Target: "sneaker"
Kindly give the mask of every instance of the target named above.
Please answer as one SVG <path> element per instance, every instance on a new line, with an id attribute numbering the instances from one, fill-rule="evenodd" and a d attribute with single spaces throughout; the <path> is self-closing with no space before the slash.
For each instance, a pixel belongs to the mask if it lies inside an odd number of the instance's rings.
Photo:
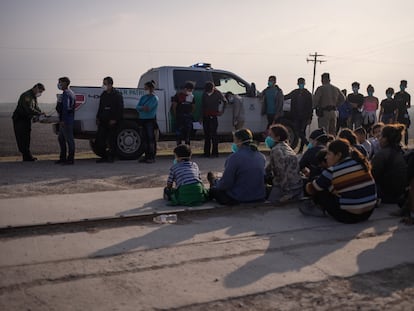
<path id="1" fill-rule="evenodd" d="M 64 165 L 74 165 L 74 160 L 68 160 L 62 163 Z"/>
<path id="2" fill-rule="evenodd" d="M 304 215 L 308 216 L 321 217 L 326 217 L 325 210 L 316 205 L 312 202 L 304 202 L 304 204 L 299 207 L 300 212 Z"/>
<path id="3" fill-rule="evenodd" d="M 28 158 L 23 158 L 23 162 L 32 162 L 37 161 L 37 158 L 35 157 L 30 157 Z"/>
<path id="4" fill-rule="evenodd" d="M 217 178 L 214 173 L 210 171 L 209 173 L 208 171 L 207 177 L 208 183 L 209 181 L 210 186 L 214 185 L 214 184 L 217 179 Z"/>
<path id="5" fill-rule="evenodd" d="M 54 162 L 56 164 L 63 164 L 67 161 L 63 159 L 60 159 Z"/>

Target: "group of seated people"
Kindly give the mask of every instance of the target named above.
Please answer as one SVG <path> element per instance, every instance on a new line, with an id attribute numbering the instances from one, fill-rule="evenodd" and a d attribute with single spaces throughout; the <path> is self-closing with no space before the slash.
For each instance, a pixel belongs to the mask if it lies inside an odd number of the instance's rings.
<path id="1" fill-rule="evenodd" d="M 414 156 L 407 158 L 400 145 L 404 130 L 404 125 L 396 124 L 386 125 L 379 123 L 372 127 L 371 137 L 367 138 L 367 134 L 364 129 L 349 130 L 344 128 L 336 138 L 327 134 L 324 129 L 318 129 L 312 132 L 309 138 L 310 143 L 305 153 L 300 158 L 288 143 L 288 131 L 282 124 L 271 125 L 265 144 L 270 150 L 269 161 L 259 150 L 249 129 L 240 129 L 234 133 L 232 148 L 233 153 L 226 159 L 223 173 L 219 179 L 212 171 L 206 176 L 211 188 L 205 189 L 197 164 L 191 160 L 191 148 L 187 145 L 179 145 L 174 149 L 175 159 L 170 171 L 163 197 L 173 205 L 198 205 L 212 199 L 223 205 L 234 205 L 242 203 L 269 201 L 274 204 L 280 204 L 309 197 L 299 208 L 304 215 L 323 216 L 327 214 L 342 223 L 356 223 L 368 219 L 379 202 L 388 203 L 397 203 L 402 207 L 405 203 L 404 211 L 408 209 L 408 214 L 414 212 L 412 196 L 414 188 L 413 176 L 414 170 L 413 163 Z"/>

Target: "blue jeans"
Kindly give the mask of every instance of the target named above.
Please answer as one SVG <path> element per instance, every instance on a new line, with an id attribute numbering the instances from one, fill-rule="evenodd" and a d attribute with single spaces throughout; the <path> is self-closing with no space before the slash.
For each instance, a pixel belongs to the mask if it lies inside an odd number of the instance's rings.
<path id="1" fill-rule="evenodd" d="M 69 124 L 65 123 L 63 127 L 61 125 L 59 128 L 58 140 L 60 147 L 60 160 L 66 161 L 66 160 L 70 161 L 74 161 L 75 147 L 74 137 L 73 130 L 73 124 Z M 67 148 L 68 150 L 68 155 L 67 152 Z"/>

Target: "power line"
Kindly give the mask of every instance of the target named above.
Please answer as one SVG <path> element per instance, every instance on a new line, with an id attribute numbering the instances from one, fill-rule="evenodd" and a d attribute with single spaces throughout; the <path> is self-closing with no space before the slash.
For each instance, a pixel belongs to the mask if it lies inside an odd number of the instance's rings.
<path id="1" fill-rule="evenodd" d="M 321 60 L 317 58 L 320 57 L 324 57 L 325 55 L 318 54 L 316 51 L 315 54 L 309 54 L 310 57 L 313 57 L 313 59 L 306 59 L 307 62 L 313 62 L 314 65 L 313 70 L 313 76 L 312 91 L 312 95 L 314 92 L 315 81 L 316 69 L 316 65 L 318 61 L 321 65 L 321 63 L 326 62 L 326 60 Z"/>

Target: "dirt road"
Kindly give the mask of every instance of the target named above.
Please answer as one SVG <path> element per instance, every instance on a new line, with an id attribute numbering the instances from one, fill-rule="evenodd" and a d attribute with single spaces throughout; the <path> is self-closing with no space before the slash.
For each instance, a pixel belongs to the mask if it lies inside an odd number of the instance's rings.
<path id="1" fill-rule="evenodd" d="M 0 310 L 164 310 L 176 308 L 183 310 L 372 310 L 409 310 L 414 302 L 414 248 L 412 241 L 414 227 L 406 227 L 390 216 L 385 208 L 379 209 L 370 222 L 350 226 L 339 224 L 328 218 L 309 218 L 302 216 L 294 205 L 281 208 L 249 208 L 226 210 L 180 216 L 178 223 L 171 225 L 158 225 L 148 221 L 122 222 L 92 226 L 76 226 L 60 230 L 45 230 L 0 236 Z M 163 186 L 173 158 L 159 158 L 155 165 L 139 164 L 135 161 L 126 161 L 97 165 L 92 158 L 80 160 L 72 167 L 56 166 L 50 159 L 33 163 L 0 162 L 0 209 L 7 198 L 25 197 L 29 205 L 33 196 L 47 200 L 47 194 L 107 191 Z M 224 167 L 225 157 L 215 159 L 196 158 L 204 178 L 207 171 Z"/>

